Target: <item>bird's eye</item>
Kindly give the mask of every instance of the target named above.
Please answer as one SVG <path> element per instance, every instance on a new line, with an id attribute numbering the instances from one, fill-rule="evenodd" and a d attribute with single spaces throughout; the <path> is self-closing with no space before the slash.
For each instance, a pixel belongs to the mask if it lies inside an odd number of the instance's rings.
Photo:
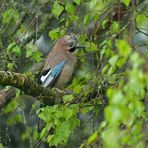
<path id="1" fill-rule="evenodd" d="M 67 44 L 69 45 L 68 46 L 71 48 L 73 47 L 74 43 L 72 42 Z"/>

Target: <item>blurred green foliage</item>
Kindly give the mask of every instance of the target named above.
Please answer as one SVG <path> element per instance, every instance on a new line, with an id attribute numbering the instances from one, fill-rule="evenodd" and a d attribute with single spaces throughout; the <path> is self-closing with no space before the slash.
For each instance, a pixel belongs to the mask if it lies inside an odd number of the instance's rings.
<path id="1" fill-rule="evenodd" d="M 17 147 L 33 147 L 35 143 L 49 146 L 62 147 L 109 147 L 147 147 L 148 131 L 143 125 L 148 124 L 147 118 L 148 110 L 147 104 L 148 100 L 148 70 L 147 66 L 148 56 L 148 48 L 147 43 L 148 39 L 147 20 L 147 10 L 148 2 L 144 1 L 139 1 L 135 4 L 129 0 L 114 1 L 108 0 L 92 0 L 88 1 L 80 0 L 75 0 L 71 1 L 65 0 L 48 0 L 30 1 L 26 0 L 20 3 L 20 0 L 6 2 L 2 0 L 0 4 L 0 48 L 1 70 L 8 70 L 22 73 L 28 77 L 37 81 L 41 68 L 37 65 L 44 61 L 44 52 L 38 48 L 36 43 L 43 34 L 48 34 L 48 44 L 50 49 L 58 38 L 64 35 L 72 32 L 76 34 L 80 43 L 86 46 L 85 50 L 79 50 L 76 52 L 77 60 L 77 65 L 71 83 L 63 90 L 61 95 L 55 94 L 55 99 L 63 100 L 58 105 L 48 106 L 39 109 L 39 102 L 36 101 L 36 98 L 27 97 L 20 91 L 16 90 L 16 96 L 4 104 L 3 108 L 1 109 L 0 148 L 4 146 Z M 43 128 L 40 134 L 37 130 L 37 116 L 41 118 L 43 123 Z"/>

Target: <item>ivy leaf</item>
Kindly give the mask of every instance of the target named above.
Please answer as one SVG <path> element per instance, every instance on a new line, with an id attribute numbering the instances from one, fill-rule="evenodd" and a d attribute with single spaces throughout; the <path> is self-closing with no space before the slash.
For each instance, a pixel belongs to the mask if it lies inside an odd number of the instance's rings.
<path id="1" fill-rule="evenodd" d="M 62 13 L 64 9 L 63 6 L 59 5 L 60 4 L 56 1 L 55 1 L 52 8 L 51 12 L 58 18 L 61 13 Z"/>

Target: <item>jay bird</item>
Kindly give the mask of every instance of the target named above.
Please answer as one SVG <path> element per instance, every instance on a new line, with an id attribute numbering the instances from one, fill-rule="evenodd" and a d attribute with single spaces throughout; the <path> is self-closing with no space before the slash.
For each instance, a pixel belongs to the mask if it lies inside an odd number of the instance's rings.
<path id="1" fill-rule="evenodd" d="M 73 73 L 74 67 L 76 63 L 76 58 L 74 54 L 73 53 L 76 49 L 77 48 L 84 48 L 84 46 L 80 46 L 78 45 L 76 36 L 73 34 L 69 35 L 67 35 L 58 39 L 55 44 L 52 50 L 51 51 L 48 55 L 43 68 L 38 82 L 44 87 L 48 87 L 48 86 L 52 87 L 54 86 L 59 89 L 60 89 L 64 88 L 69 80 L 70 80 Z"/>

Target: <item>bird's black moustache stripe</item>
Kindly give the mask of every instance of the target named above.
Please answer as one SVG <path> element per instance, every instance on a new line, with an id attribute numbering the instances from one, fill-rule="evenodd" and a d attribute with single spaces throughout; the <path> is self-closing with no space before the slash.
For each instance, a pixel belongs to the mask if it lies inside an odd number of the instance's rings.
<path id="1" fill-rule="evenodd" d="M 74 48 L 70 48 L 70 50 L 68 51 L 73 52 L 76 50 L 76 47 L 72 47 Z"/>

